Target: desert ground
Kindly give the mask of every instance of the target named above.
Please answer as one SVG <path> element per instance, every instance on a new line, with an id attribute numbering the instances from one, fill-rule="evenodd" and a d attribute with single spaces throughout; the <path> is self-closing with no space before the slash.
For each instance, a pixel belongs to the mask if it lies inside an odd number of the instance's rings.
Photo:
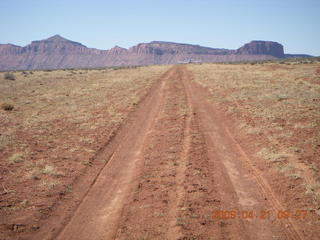
<path id="1" fill-rule="evenodd" d="M 320 239 L 320 61 L 292 61 L 226 64 L 218 63 L 167 65 L 123 68 L 53 70 L 1 72 L 0 80 L 0 240 L 15 239 L 38 239 L 81 240 L 94 239 L 141 240 L 166 239 L 170 240 L 259 239 Z"/>

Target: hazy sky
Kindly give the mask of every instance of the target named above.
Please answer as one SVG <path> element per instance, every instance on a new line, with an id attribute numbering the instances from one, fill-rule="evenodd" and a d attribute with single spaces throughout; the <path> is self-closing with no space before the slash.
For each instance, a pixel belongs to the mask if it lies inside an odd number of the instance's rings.
<path id="1" fill-rule="evenodd" d="M 320 56 L 320 0 L 210 0 L 196 0 L 192 1 L 184 0 L 122 0 L 115 1 L 101 0 L 0 0 L 0 43 L 11 43 L 22 46 L 29 44 L 33 40 L 45 39 L 57 33 L 69 39 L 77 41 L 87 46 L 102 49 L 108 49 L 116 45 L 127 48 L 141 42 L 149 42 L 155 40 L 159 40 L 198 44 L 211 47 L 235 49 L 252 40 L 267 40 L 276 41 L 283 44 L 287 53 L 304 53 Z"/>

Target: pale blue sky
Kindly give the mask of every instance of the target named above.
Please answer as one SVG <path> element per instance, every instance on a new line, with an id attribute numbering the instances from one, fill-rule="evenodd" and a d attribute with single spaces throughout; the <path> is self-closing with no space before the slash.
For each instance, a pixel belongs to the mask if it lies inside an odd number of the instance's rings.
<path id="1" fill-rule="evenodd" d="M 92 0 L 88 1 L 82 0 L 0 0 L 0 43 L 11 43 L 24 46 L 35 40 L 47 38 L 55 34 L 59 34 L 71 40 L 77 41 L 87 46 L 102 49 L 108 49 L 116 45 L 127 48 L 141 42 L 149 42 L 155 40 L 159 40 L 198 44 L 211 47 L 235 49 L 252 40 L 269 40 L 279 42 L 283 44 L 287 53 L 304 53 L 320 56 L 320 0 L 220 0 L 199 0 L 195 1 L 181 0 L 161 0 L 157 1 L 147 0 L 124 0 L 112 1 Z"/>

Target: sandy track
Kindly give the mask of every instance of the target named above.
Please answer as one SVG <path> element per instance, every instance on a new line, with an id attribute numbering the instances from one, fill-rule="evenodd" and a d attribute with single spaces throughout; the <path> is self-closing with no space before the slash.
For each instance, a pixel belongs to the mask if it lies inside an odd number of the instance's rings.
<path id="1" fill-rule="evenodd" d="M 134 200 L 125 207 L 117 236 L 117 239 L 303 239 L 299 228 L 292 221 L 274 218 L 260 219 L 245 219 L 241 217 L 235 219 L 219 220 L 213 220 L 211 217 L 214 210 L 234 210 L 238 212 L 253 211 L 257 214 L 266 211 L 274 213 L 285 208 L 281 204 L 272 191 L 270 187 L 251 163 L 245 152 L 233 137 L 222 114 L 216 111 L 213 106 L 208 102 L 202 89 L 191 82 L 191 73 L 181 66 L 175 68 L 175 73 L 167 81 L 168 88 L 164 102 L 175 102 L 177 108 L 165 108 L 155 127 L 153 136 L 149 136 L 148 143 L 158 145 L 150 150 L 151 154 L 147 153 L 148 164 L 142 171 L 139 187 L 133 196 Z M 169 153 L 175 153 L 175 158 L 165 154 L 168 146 L 175 146 L 178 140 L 180 147 L 170 148 Z M 174 126 L 176 137 L 166 131 L 166 126 Z M 185 110 L 185 115 L 182 119 L 175 109 Z M 166 119 L 164 115 L 170 115 L 172 119 Z M 160 154 L 153 154 L 159 150 Z"/>
<path id="2" fill-rule="evenodd" d="M 205 98 L 205 91 L 189 81 L 185 81 L 187 93 L 199 117 L 201 129 L 205 136 L 208 144 L 207 150 L 209 158 L 219 166 L 219 172 L 215 176 L 217 179 L 219 192 L 223 197 L 225 211 L 233 209 L 239 212 L 252 210 L 255 212 L 270 211 L 274 213 L 285 208 L 276 197 L 271 188 L 258 169 L 254 167 L 245 151 L 234 138 L 227 125 L 228 121 L 224 118 L 223 114 L 219 113 Z M 249 219 L 245 220 L 240 216 L 240 223 L 235 221 L 228 224 L 229 232 L 231 239 L 304 239 L 297 225 L 293 221 L 282 219 L 283 220 L 271 219 Z M 222 238 L 228 237 L 226 233 Z M 222 179 L 225 179 L 225 183 L 223 183 Z"/>
<path id="3" fill-rule="evenodd" d="M 117 147 L 106 165 L 99 175 L 94 184 L 79 206 L 69 222 L 56 239 L 111 239 L 116 229 L 115 227 L 121 212 L 124 201 L 128 193 L 134 184 L 134 177 L 139 167 L 141 159 L 141 152 L 143 148 L 145 139 L 148 132 L 152 126 L 159 109 L 165 82 L 160 80 L 161 82 L 159 89 L 146 100 L 135 114 L 135 121 L 130 124 L 130 129 Z"/>
<path id="4" fill-rule="evenodd" d="M 250 211 L 257 213 L 263 211 L 276 212 L 284 207 L 260 173 L 252 164 L 244 149 L 237 143 L 228 127 L 228 121 L 206 98 L 205 90 L 192 82 L 192 74 L 183 66 L 175 66 L 162 76 L 157 86 L 141 104 L 133 117 L 126 127 L 127 131 L 113 151 L 108 162 L 64 228 L 60 230 L 57 239 L 212 239 L 305 239 L 299 222 L 274 218 L 260 219 L 248 219 L 238 216 L 234 219 L 222 219 L 212 218 L 214 211 L 219 210 L 243 212 Z"/>

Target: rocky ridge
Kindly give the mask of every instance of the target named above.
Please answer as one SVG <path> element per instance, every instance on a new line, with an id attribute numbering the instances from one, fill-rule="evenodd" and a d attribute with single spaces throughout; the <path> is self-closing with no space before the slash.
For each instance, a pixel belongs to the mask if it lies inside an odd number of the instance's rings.
<path id="1" fill-rule="evenodd" d="M 205 47 L 198 45 L 184 44 L 171 42 L 155 41 L 148 43 L 141 43 L 128 49 L 117 46 L 109 50 L 101 50 L 93 48 L 89 48 L 79 43 L 64 38 L 59 35 L 56 35 L 44 40 L 35 41 L 24 47 L 8 44 L 0 44 L 0 70 L 39 69 L 78 68 L 88 68 L 117 66 L 140 65 L 167 64 L 173 64 L 193 61 L 198 62 L 248 61 L 272 59 L 285 57 L 282 45 L 276 42 L 266 41 L 253 41 L 236 50 L 222 49 Z"/>

